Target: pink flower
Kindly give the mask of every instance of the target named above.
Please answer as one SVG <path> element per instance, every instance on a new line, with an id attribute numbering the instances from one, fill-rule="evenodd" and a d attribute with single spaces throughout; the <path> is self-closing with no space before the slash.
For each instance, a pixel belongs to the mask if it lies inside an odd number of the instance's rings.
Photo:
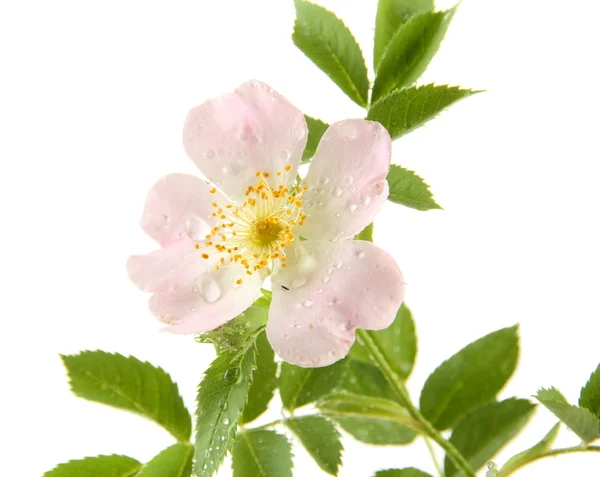
<path id="1" fill-rule="evenodd" d="M 309 367 L 329 365 L 345 356 L 355 339 L 355 328 L 382 329 L 391 324 L 404 296 L 404 280 L 394 258 L 371 243 L 351 239 L 373 220 L 388 196 L 387 176 L 391 153 L 391 138 L 381 124 L 356 118 L 335 123 L 325 132 L 302 184 L 294 184 L 307 138 L 307 126 L 302 113 L 264 83 L 249 81 L 234 92 L 206 102 L 189 112 L 182 135 L 187 154 L 212 184 L 190 175 L 172 174 L 160 179 L 148 194 L 140 226 L 163 247 L 146 256 L 132 256 L 127 265 L 129 276 L 140 289 L 153 293 L 149 309 L 175 333 L 205 332 L 219 327 L 248 308 L 259 295 L 261 284 L 270 274 L 273 294 L 266 334 L 276 353 L 287 362 Z"/>

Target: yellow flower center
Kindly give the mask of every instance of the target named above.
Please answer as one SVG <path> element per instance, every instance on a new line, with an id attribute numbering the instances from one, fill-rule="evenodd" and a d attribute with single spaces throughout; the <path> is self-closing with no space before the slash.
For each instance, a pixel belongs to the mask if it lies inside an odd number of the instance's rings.
<path id="1" fill-rule="evenodd" d="M 215 210 L 212 215 L 216 220 L 216 224 L 204 242 L 194 246 L 201 251 L 203 259 L 207 259 L 213 254 L 221 254 L 219 262 L 216 266 L 217 271 L 221 266 L 233 263 L 240 263 L 246 270 L 246 274 L 250 275 L 262 269 L 272 270 L 277 259 L 282 267 L 286 266 L 285 248 L 296 240 L 292 228 L 305 222 L 306 215 L 302 213 L 302 197 L 308 186 L 296 186 L 286 187 L 277 179 L 290 170 L 291 166 L 287 165 L 284 172 L 279 172 L 271 180 L 269 172 L 256 172 L 257 184 L 248 186 L 245 193 L 246 199 L 241 205 L 212 203 Z M 236 282 L 237 286 L 242 283 L 241 277 Z M 212 189 L 211 193 L 215 194 L 217 189 Z"/>

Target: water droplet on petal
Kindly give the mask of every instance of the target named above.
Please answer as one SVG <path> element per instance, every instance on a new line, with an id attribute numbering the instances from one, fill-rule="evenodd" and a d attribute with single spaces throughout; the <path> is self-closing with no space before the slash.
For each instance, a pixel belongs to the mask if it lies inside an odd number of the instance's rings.
<path id="1" fill-rule="evenodd" d="M 319 289 L 318 292 L 318 294 L 322 294 L 324 290 L 323 289 Z"/>
<path id="2" fill-rule="evenodd" d="M 203 240 L 208 233 L 210 233 L 211 229 L 207 222 L 199 217 L 195 216 L 187 219 L 185 223 L 185 229 L 186 233 L 190 239 L 194 241 L 198 241 Z"/>
<path id="3" fill-rule="evenodd" d="M 253 144 L 257 144 L 261 142 L 262 140 L 260 137 L 260 136 L 255 135 L 251 135 L 248 140 L 249 140 L 249 142 Z"/>
<path id="4" fill-rule="evenodd" d="M 292 287 L 295 288 L 299 288 L 305 285 L 306 283 L 306 279 L 303 277 L 299 277 L 295 279 L 294 279 L 292 283 Z"/>
<path id="5" fill-rule="evenodd" d="M 357 258 L 362 259 L 365 257 L 365 252 L 361 250 L 359 252 L 358 250 L 356 254 Z"/>
<path id="6" fill-rule="evenodd" d="M 345 181 L 350 185 L 352 185 L 354 182 L 354 177 L 352 176 L 346 176 Z"/>
<path id="7" fill-rule="evenodd" d="M 338 197 L 342 195 L 343 191 L 343 190 L 340 186 L 336 186 L 333 190 L 332 188 L 332 194 L 333 196 Z"/>
<path id="8" fill-rule="evenodd" d="M 353 327 L 353 326 L 352 322 L 348 320 L 342 323 L 341 323 L 339 327 L 341 331 L 348 331 L 352 329 Z"/>
<path id="9" fill-rule="evenodd" d="M 337 269 L 341 268 L 342 264 L 342 262 L 340 261 L 336 261 L 334 262 L 333 262 L 331 266 L 335 269 Z"/>
<path id="10" fill-rule="evenodd" d="M 354 213 L 358 208 L 358 206 L 356 204 L 348 202 L 346 205 L 346 208 L 349 212 Z"/>
<path id="11" fill-rule="evenodd" d="M 325 276 L 323 279 L 323 281 L 324 283 L 328 283 L 330 280 L 330 276 Z"/>
<path id="12" fill-rule="evenodd" d="M 311 300 L 307 299 L 303 302 L 303 306 L 306 307 L 311 307 L 313 303 Z"/>
<path id="13" fill-rule="evenodd" d="M 280 151 L 279 155 L 282 160 L 287 161 L 290 159 L 291 155 L 291 153 L 287 150 L 283 150 L 281 151 Z"/>
<path id="14" fill-rule="evenodd" d="M 365 194 L 361 196 L 362 203 L 365 205 L 368 205 L 371 201 L 372 200 L 371 197 Z"/>
<path id="15" fill-rule="evenodd" d="M 315 193 L 321 195 L 319 194 L 323 194 L 324 190 L 322 187 L 317 187 L 314 191 Z"/>
<path id="16" fill-rule="evenodd" d="M 221 296 L 221 290 L 219 286 L 215 280 L 209 275 L 204 276 L 199 278 L 196 282 L 196 288 L 198 292 L 207 303 L 211 304 L 217 301 Z"/>
<path id="17" fill-rule="evenodd" d="M 319 182 L 319 184 L 325 185 L 329 182 L 329 178 L 327 177 L 321 177 L 318 182 Z"/>
<path id="18" fill-rule="evenodd" d="M 205 153 L 205 157 L 208 159 L 213 159 L 216 155 L 216 151 L 213 149 L 208 149 Z"/>
<path id="19" fill-rule="evenodd" d="M 236 162 L 232 162 L 228 164 L 223 168 L 223 172 L 228 175 L 236 175 L 240 172 L 241 168 L 240 164 Z"/>
<path id="20" fill-rule="evenodd" d="M 350 141 L 354 139 L 355 138 L 357 133 L 356 129 L 352 123 L 343 123 L 341 127 L 341 131 L 343 136 L 346 141 Z"/>

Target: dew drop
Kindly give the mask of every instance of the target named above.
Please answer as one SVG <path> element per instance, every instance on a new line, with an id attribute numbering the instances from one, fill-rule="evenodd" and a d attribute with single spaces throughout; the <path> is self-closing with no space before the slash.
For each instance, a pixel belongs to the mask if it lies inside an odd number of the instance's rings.
<path id="1" fill-rule="evenodd" d="M 223 168 L 223 172 L 228 175 L 236 175 L 240 172 L 241 168 L 240 164 L 236 162 L 232 162 L 228 164 Z"/>
<path id="2" fill-rule="evenodd" d="M 318 294 L 322 294 L 324 290 L 323 289 L 319 289 L 318 292 Z"/>
<path id="3" fill-rule="evenodd" d="M 318 182 L 319 182 L 319 184 L 325 185 L 329 183 L 329 178 L 327 177 L 321 177 Z"/>
<path id="4" fill-rule="evenodd" d="M 299 277 L 295 279 L 294 279 L 292 283 L 292 288 L 300 288 L 306 284 L 306 279 L 303 277 Z"/>
<path id="5" fill-rule="evenodd" d="M 354 213 L 358 208 L 358 206 L 356 204 L 348 202 L 346 205 L 346 208 L 349 212 Z"/>
<path id="6" fill-rule="evenodd" d="M 330 280 L 330 275 L 329 277 L 328 275 L 324 277 L 323 280 L 324 283 L 328 283 Z"/>
<path id="7" fill-rule="evenodd" d="M 213 149 L 208 149 L 205 153 L 205 157 L 208 159 L 213 159 L 216 155 L 216 151 Z"/>
<path id="8" fill-rule="evenodd" d="M 333 263 L 332 264 L 331 266 L 335 269 L 337 269 L 341 268 L 342 264 L 342 262 L 341 261 L 337 261 Z"/>
<path id="9" fill-rule="evenodd" d="M 303 302 L 303 306 L 306 307 L 311 307 L 313 303 L 311 300 L 307 299 Z"/>
<path id="10" fill-rule="evenodd" d="M 354 177 L 352 176 L 346 176 L 345 181 L 350 185 L 352 185 L 354 182 Z"/>
<path id="11" fill-rule="evenodd" d="M 226 383 L 231 384 L 236 383 L 240 375 L 240 369 L 236 367 L 232 367 L 232 368 L 227 369 L 224 374 L 224 379 Z M 228 419 L 224 419 L 224 424 L 228 424 L 229 423 Z"/>
<path id="12" fill-rule="evenodd" d="M 196 288 L 198 292 L 204 300 L 206 302 L 210 304 L 216 302 L 221 296 L 221 290 L 219 286 L 215 280 L 209 275 L 204 276 L 199 278 L 196 282 Z"/>
<path id="13" fill-rule="evenodd" d="M 366 205 L 368 205 L 371 201 L 372 200 L 371 197 L 365 194 L 366 195 L 362 195 L 361 199 L 363 204 Z"/>
<path id="14" fill-rule="evenodd" d="M 340 186 L 336 186 L 333 190 L 332 188 L 332 194 L 333 196 L 338 197 L 342 195 L 343 191 L 343 190 Z"/>
<path id="15" fill-rule="evenodd" d="M 341 130 L 343 136 L 346 141 L 350 141 L 354 139 L 355 138 L 357 133 L 355 128 L 353 124 L 349 123 L 343 123 L 341 127 L 342 132 Z"/>
<path id="16" fill-rule="evenodd" d="M 258 144 L 262 141 L 261 140 L 260 136 L 255 135 L 251 135 L 248 139 L 251 144 Z"/>
<path id="17" fill-rule="evenodd" d="M 319 194 L 323 194 L 324 190 L 322 187 L 317 187 L 314 191 L 315 193 L 321 195 Z"/>
<path id="18" fill-rule="evenodd" d="M 348 320 L 342 323 L 341 323 L 339 327 L 341 331 L 350 331 L 353 327 L 353 326 L 352 322 Z"/>
<path id="19" fill-rule="evenodd" d="M 365 252 L 361 250 L 356 253 L 357 258 L 362 259 L 365 257 Z"/>
<path id="20" fill-rule="evenodd" d="M 291 153 L 287 150 L 281 150 L 279 154 L 279 156 L 282 160 L 287 161 L 290 159 L 291 155 Z"/>
<path id="21" fill-rule="evenodd" d="M 199 217 L 195 216 L 187 219 L 185 223 L 185 229 L 186 233 L 191 240 L 195 241 L 199 241 L 204 239 L 205 237 L 211 230 L 207 222 Z"/>

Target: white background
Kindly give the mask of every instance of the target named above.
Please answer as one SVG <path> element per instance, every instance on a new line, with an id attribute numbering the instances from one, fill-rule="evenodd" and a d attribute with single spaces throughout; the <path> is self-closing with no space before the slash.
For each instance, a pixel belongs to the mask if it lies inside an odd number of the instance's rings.
<path id="1" fill-rule="evenodd" d="M 101 453 L 125 453 L 144 461 L 172 442 L 166 433 L 143 419 L 75 398 L 70 394 L 59 354 L 94 348 L 130 354 L 164 367 L 177 380 L 188 406 L 194 407 L 195 387 L 213 356 L 210 345 L 196 345 L 192 338 L 158 333 L 160 325 L 146 310 L 146 297 L 129 283 L 123 266 L 129 254 L 150 251 L 154 244 L 136 227 L 147 190 L 163 173 L 195 171 L 181 147 L 181 129 L 187 109 L 252 78 L 265 81 L 307 113 L 331 122 L 364 113 L 297 50 L 290 39 L 294 15 L 292 0 L 252 1 L 2 1 L 0 9 L 0 165 L 1 228 L 0 271 L 3 329 L 0 334 L 2 475 L 37 477 L 61 461 Z M 400 263 L 408 283 L 407 300 L 417 319 L 420 348 L 417 364 L 409 386 L 415 398 L 428 374 L 444 359 L 469 342 L 500 327 L 521 323 L 523 350 L 518 371 L 500 397 L 531 396 L 540 386 L 557 385 L 572 402 L 600 359 L 599 335 L 600 233 L 597 226 L 600 201 L 598 135 L 598 3 L 594 0 L 463 0 L 441 50 L 422 80 L 488 90 L 464 101 L 424 127 L 395 143 L 393 161 L 417 171 L 429 182 L 444 211 L 419 212 L 389 203 L 377 221 L 376 238 Z M 413 465 L 434 473 L 422 440 L 409 447 L 367 447 L 347 439 L 343 477 L 369 477 L 375 469 Z M 376 0 L 321 0 L 352 28 L 370 65 Z M 577 455 L 538 462 L 517 476 L 596 475 L 600 454 Z M 530 427 L 495 459 L 499 463 L 538 440 L 555 421 L 547 411 L 539 409 Z M 322 475 L 302 450 L 297 447 L 296 476 Z M 577 437 L 565 430 L 558 443 L 575 446 Z M 231 475 L 227 463 L 218 476 Z"/>

